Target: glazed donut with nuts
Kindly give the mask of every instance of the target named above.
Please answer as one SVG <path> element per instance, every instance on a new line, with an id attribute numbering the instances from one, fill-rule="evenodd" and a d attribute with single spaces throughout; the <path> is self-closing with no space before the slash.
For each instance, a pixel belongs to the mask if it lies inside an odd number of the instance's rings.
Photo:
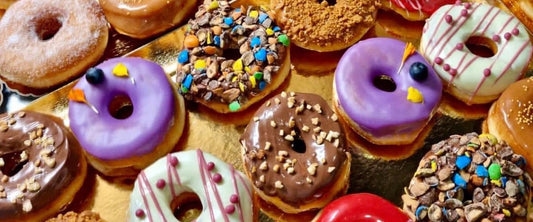
<path id="1" fill-rule="evenodd" d="M 527 209 L 528 208 L 531 178 L 525 171 L 526 160 L 521 155 L 515 154 L 511 148 L 504 141 L 500 140 L 489 134 L 482 134 L 470 133 L 465 135 L 453 135 L 448 139 L 433 145 L 430 151 L 423 158 L 409 185 L 405 190 L 406 194 L 402 196 L 403 203 L 403 209 L 413 220 L 421 221 L 526 221 Z"/>
<path id="2" fill-rule="evenodd" d="M 244 168 L 246 173 L 252 182 L 257 194 L 268 203 L 275 206 L 285 213 L 294 214 L 316 209 L 322 208 L 335 197 L 346 192 L 351 161 L 351 156 L 345 149 L 345 138 L 337 117 L 324 99 L 314 94 L 282 92 L 261 106 L 247 126 L 240 140 L 243 150 Z"/>
<path id="3" fill-rule="evenodd" d="M 184 40 L 184 49 L 179 53 L 176 80 L 179 87 L 179 92 L 188 100 L 197 102 L 217 112 L 222 113 L 241 111 L 263 98 L 273 90 L 279 87 L 289 74 L 290 65 L 289 56 L 289 39 L 273 21 L 263 8 L 252 6 L 248 7 L 232 8 L 227 1 L 206 1 L 199 8 L 194 19 L 189 21 L 189 27 Z"/>

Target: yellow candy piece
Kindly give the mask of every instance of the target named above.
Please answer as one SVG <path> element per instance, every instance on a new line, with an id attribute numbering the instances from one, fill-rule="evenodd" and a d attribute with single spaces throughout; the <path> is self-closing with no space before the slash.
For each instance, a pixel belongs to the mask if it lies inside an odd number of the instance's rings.
<path id="1" fill-rule="evenodd" d="M 491 180 L 491 183 L 497 185 L 495 186 L 501 187 L 502 185 L 501 181 L 499 180 Z"/>
<path id="2" fill-rule="evenodd" d="M 232 79 L 232 82 L 235 82 L 236 81 L 238 77 L 236 76 L 235 75 Z"/>
<path id="3" fill-rule="evenodd" d="M 414 103 L 422 103 L 424 99 L 423 96 L 420 91 L 413 87 L 409 87 L 408 90 L 407 100 Z"/>
<path id="4" fill-rule="evenodd" d="M 255 77 L 251 76 L 249 76 L 249 80 L 253 89 L 254 88 L 256 87 L 256 81 Z"/>
<path id="5" fill-rule="evenodd" d="M 266 29 L 266 33 L 269 37 L 270 36 L 274 34 L 274 31 L 271 29 L 270 28 Z"/>
<path id="6" fill-rule="evenodd" d="M 510 217 L 511 216 L 511 212 L 510 211 L 506 209 L 502 209 L 503 214 L 507 217 Z"/>
<path id="7" fill-rule="evenodd" d="M 257 18 L 259 14 L 258 11 L 253 10 L 253 12 L 252 10 L 249 14 L 249 16 L 253 18 Z"/>
<path id="8" fill-rule="evenodd" d="M 204 69 L 206 68 L 206 64 L 205 60 L 197 60 L 194 65 L 194 68 L 198 70 L 200 69 Z"/>
<path id="9" fill-rule="evenodd" d="M 211 33 L 209 32 L 207 32 L 207 39 L 206 37 L 207 44 L 211 44 L 212 40 L 211 42 Z"/>
<path id="10" fill-rule="evenodd" d="M 113 69 L 112 71 L 113 75 L 120 77 L 128 77 L 128 70 L 126 66 L 122 63 L 118 63 Z"/>
<path id="11" fill-rule="evenodd" d="M 208 8 L 209 10 L 213 10 L 219 7 L 218 1 L 215 1 L 211 2 L 211 3 Z"/>
<path id="12" fill-rule="evenodd" d="M 243 69 L 243 64 L 242 59 L 238 59 L 238 60 L 234 62 L 233 66 L 233 70 L 237 72 L 238 71 L 242 71 Z"/>
<path id="13" fill-rule="evenodd" d="M 480 138 L 487 138 L 492 144 L 496 144 L 498 141 L 496 137 L 494 135 L 486 133 L 482 133 L 484 134 L 480 134 L 479 137 Z"/>
<path id="14" fill-rule="evenodd" d="M 245 69 L 246 73 L 251 73 L 251 71 L 249 67 L 247 66 L 243 69 Z"/>
<path id="15" fill-rule="evenodd" d="M 241 82 L 239 82 L 239 87 L 242 92 L 244 92 L 245 88 L 243 87 L 245 87 L 243 83 Z"/>
<path id="16" fill-rule="evenodd" d="M 435 171 L 437 170 L 437 165 L 435 161 L 431 161 L 431 168 L 434 172 Z"/>

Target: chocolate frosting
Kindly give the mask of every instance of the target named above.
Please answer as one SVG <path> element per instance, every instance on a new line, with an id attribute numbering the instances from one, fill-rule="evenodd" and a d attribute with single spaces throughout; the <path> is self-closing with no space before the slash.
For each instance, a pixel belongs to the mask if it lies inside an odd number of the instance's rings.
<path id="1" fill-rule="evenodd" d="M 283 93 L 265 102 L 256 113 L 248 125 L 240 140 L 244 148 L 244 165 L 255 187 L 261 190 L 267 195 L 276 196 L 288 203 L 299 205 L 321 197 L 326 187 L 332 183 L 347 158 L 345 151 L 345 139 L 341 127 L 337 121 L 337 117 L 324 99 L 317 95 L 300 93 Z M 282 137 L 280 133 L 281 129 L 284 133 Z M 291 130 L 295 133 L 291 136 Z"/>
<path id="2" fill-rule="evenodd" d="M 0 157 L 4 163 L 0 170 L 0 220 L 11 220 L 45 207 L 56 198 L 61 190 L 72 182 L 84 162 L 79 160 L 82 158 L 81 148 L 70 132 L 61 125 L 59 120 L 47 115 L 28 111 L 22 111 L 14 114 L 1 114 L 0 119 Z M 28 200 L 31 204 L 31 210 L 25 209 L 28 205 Z M 45 154 L 47 150 L 51 150 L 50 154 Z M 25 185 L 25 189 L 20 188 Z"/>

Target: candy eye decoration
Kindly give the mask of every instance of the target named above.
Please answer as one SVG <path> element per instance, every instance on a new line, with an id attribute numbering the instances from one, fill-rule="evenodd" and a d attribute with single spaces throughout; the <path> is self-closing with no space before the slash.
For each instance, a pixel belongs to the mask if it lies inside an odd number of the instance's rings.
<path id="1" fill-rule="evenodd" d="M 101 69 L 92 67 L 88 69 L 85 75 L 87 81 L 91 84 L 98 84 L 104 81 L 104 74 L 102 70 Z"/>
<path id="2" fill-rule="evenodd" d="M 428 76 L 428 70 L 427 66 L 420 62 L 416 62 L 412 64 L 409 70 L 409 73 L 411 77 L 412 78 L 416 81 L 420 82 L 425 80 Z"/>

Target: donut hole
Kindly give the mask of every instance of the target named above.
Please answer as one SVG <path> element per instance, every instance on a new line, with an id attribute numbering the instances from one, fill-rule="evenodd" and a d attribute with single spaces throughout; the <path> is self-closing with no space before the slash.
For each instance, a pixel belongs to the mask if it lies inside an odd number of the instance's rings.
<path id="1" fill-rule="evenodd" d="M 126 95 L 121 94 L 114 97 L 111 101 L 108 106 L 108 110 L 111 116 L 112 116 L 117 119 L 125 119 L 129 117 L 130 117 L 133 112 L 134 108 L 130 98 Z"/>
<path id="2" fill-rule="evenodd" d="M 177 197 L 172 200 L 171 204 L 171 208 L 175 217 L 180 221 L 184 222 L 188 222 L 196 220 L 202 212 L 203 208 L 202 204 L 199 198 L 195 193 L 190 192 L 186 192 L 181 194 Z"/>
<path id="3" fill-rule="evenodd" d="M 318 0 L 318 3 L 322 4 L 326 4 L 327 2 L 327 5 L 332 6 L 333 6 L 337 3 L 336 0 Z"/>
<path id="4" fill-rule="evenodd" d="M 16 175 L 23 167 L 28 161 L 28 158 L 25 158 L 25 160 L 22 160 L 21 153 L 22 155 L 22 151 L 17 151 L 15 152 L 8 153 L 0 156 L 3 160 L 4 164 L 0 169 L 3 174 L 6 175 L 10 177 Z"/>
<path id="5" fill-rule="evenodd" d="M 292 150 L 293 150 L 298 153 L 305 153 L 306 151 L 306 145 L 303 139 L 302 139 L 300 135 L 301 135 L 300 130 L 297 128 L 294 129 L 294 130 L 296 134 L 295 135 L 293 138 L 294 138 L 294 141 L 292 141 L 291 146 Z"/>
<path id="6" fill-rule="evenodd" d="M 58 19 L 59 15 L 49 15 L 47 16 L 38 18 L 35 22 L 35 32 L 40 40 L 45 41 L 50 39 L 54 37 L 61 28 L 62 26 L 62 22 Z"/>
<path id="7" fill-rule="evenodd" d="M 386 75 L 378 75 L 380 76 L 376 76 L 373 80 L 373 85 L 377 88 L 383 91 L 390 92 L 394 92 L 396 89 L 396 84 L 394 81 L 390 76 Z"/>
<path id="8" fill-rule="evenodd" d="M 481 57 L 488 58 L 489 58 L 495 55 L 498 51 L 498 50 L 497 46 L 493 40 L 485 37 L 479 36 L 471 36 L 465 43 L 466 47 L 474 54 Z"/>

